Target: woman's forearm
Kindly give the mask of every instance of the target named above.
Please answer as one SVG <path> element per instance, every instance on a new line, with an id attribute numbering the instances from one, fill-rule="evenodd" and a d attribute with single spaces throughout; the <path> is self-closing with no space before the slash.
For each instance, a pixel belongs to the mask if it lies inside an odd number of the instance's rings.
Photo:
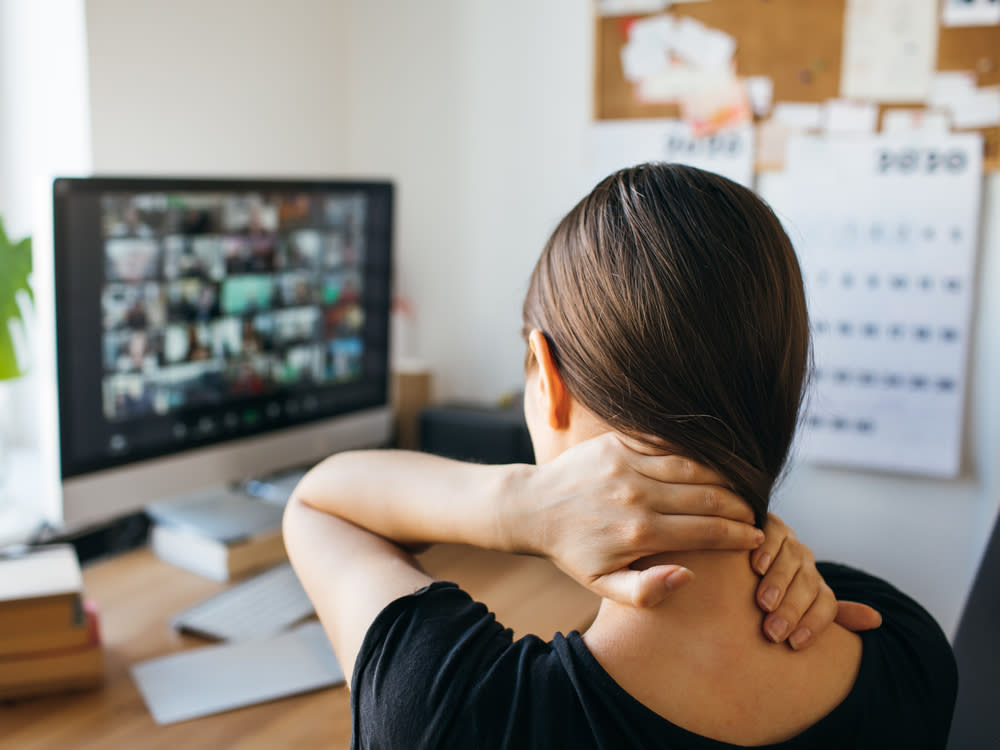
<path id="1" fill-rule="evenodd" d="M 669 551 L 720 549 L 756 549 L 763 540 L 748 506 L 725 487 L 721 476 L 682 457 L 639 454 L 610 432 L 577 445 L 545 465 L 477 465 L 406 451 L 367 451 L 336 454 L 307 473 L 292 494 L 285 520 L 286 539 L 297 568 L 318 570 L 313 593 L 330 588 L 329 577 L 341 568 L 361 578 L 374 572 L 400 583 L 399 566 L 417 565 L 405 552 L 429 543 L 450 542 L 548 557 L 571 577 L 600 595 L 629 605 L 654 606 L 680 583 L 672 576 L 677 566 L 666 564 L 643 570 L 630 568 L 636 560 Z M 773 539 L 760 553 L 774 558 L 772 571 L 754 567 L 766 575 L 759 594 L 774 584 L 782 601 L 812 603 L 822 593 L 811 555 L 795 554 L 796 545 L 785 543 L 791 531 L 771 528 Z M 769 602 L 765 610 L 783 617 L 794 628 L 804 611 Z M 808 627 L 819 634 L 834 617 L 832 605 L 826 615 L 812 607 Z M 348 523 L 319 524 L 322 518 L 308 508 L 335 516 Z M 400 592 L 390 586 L 378 590 L 394 598 Z M 373 606 L 372 618 L 386 602 L 380 599 Z M 365 586 L 375 585 L 370 575 Z M 363 560 L 361 567 L 348 563 Z"/>
<path id="2" fill-rule="evenodd" d="M 529 538 L 530 528 L 511 520 L 532 467 L 521 465 L 500 466 L 469 464 L 426 454 L 404 451 L 374 450 L 336 454 L 309 471 L 293 492 L 293 497 L 316 509 L 332 514 L 405 547 L 412 547 L 430 543 L 454 542 L 513 552 L 537 552 Z"/>

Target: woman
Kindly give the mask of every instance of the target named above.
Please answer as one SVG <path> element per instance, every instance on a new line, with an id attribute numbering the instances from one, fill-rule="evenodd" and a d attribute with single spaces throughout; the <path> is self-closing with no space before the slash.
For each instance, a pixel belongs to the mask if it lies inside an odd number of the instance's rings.
<path id="1" fill-rule="evenodd" d="M 290 555 L 352 684 L 355 747 L 543 748 L 886 747 L 944 747 L 956 690 L 955 662 L 940 628 L 918 605 L 882 581 L 837 565 L 820 569 L 839 597 L 871 605 L 885 617 L 883 626 L 860 635 L 831 622 L 836 605 L 806 552 L 767 510 L 772 488 L 784 465 L 798 417 L 809 356 L 808 323 L 801 277 L 792 247 L 771 210 L 751 192 L 723 178 L 679 165 L 643 165 L 610 175 L 565 217 L 549 240 L 533 274 L 523 311 L 529 347 L 524 407 L 539 466 L 476 467 L 417 454 L 372 452 L 334 456 L 309 473 L 294 492 L 284 523 Z M 406 550 L 436 541 L 455 541 L 546 556 L 604 597 L 598 616 L 586 633 L 512 642 L 509 633 L 455 585 L 430 580 Z M 841 605 L 841 621 L 858 627 L 867 610 Z M 769 533 L 763 545 L 755 538 L 749 520 Z"/>

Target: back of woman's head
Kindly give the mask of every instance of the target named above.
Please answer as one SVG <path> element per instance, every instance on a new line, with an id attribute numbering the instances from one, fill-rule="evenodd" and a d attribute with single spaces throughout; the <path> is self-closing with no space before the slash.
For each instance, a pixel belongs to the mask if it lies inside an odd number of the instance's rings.
<path id="1" fill-rule="evenodd" d="M 651 437 L 719 471 L 753 507 L 759 524 L 765 519 L 771 490 L 784 465 L 797 422 L 809 356 L 808 322 L 800 270 L 791 244 L 771 209 L 751 191 L 723 177 L 677 164 L 646 164 L 613 173 L 572 209 L 555 230 L 535 268 L 524 306 L 524 325 L 544 332 L 569 393 L 589 411 L 618 431 L 647 441 Z"/>

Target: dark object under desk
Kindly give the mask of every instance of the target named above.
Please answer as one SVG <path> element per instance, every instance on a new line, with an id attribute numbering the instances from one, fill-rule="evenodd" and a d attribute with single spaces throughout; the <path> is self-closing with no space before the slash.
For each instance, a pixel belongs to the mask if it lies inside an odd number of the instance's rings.
<path id="1" fill-rule="evenodd" d="M 1000 518 L 995 522 L 993 531 L 960 622 L 954 645 L 954 651 L 958 666 L 959 684 L 957 703 L 948 745 L 949 750 L 978 750 L 996 746 L 1000 739 L 1000 627 Z"/>
<path id="2" fill-rule="evenodd" d="M 419 416 L 420 450 L 430 453 L 460 460 L 486 464 L 534 463 L 534 455 L 520 399 L 505 407 L 495 407 L 470 404 L 452 404 L 430 407 L 423 410 Z"/>

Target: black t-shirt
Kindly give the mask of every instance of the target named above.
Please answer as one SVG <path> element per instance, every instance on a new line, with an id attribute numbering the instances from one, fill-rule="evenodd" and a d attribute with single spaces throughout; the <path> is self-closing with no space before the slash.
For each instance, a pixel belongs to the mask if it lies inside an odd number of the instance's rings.
<path id="1" fill-rule="evenodd" d="M 370 750 L 386 748 L 414 750 L 425 748 L 527 750 L 533 748 L 624 750 L 628 748 L 690 748 L 710 750 L 738 747 L 696 735 L 667 721 L 625 692 L 596 661 L 576 631 L 548 642 L 531 635 L 514 641 L 510 630 L 497 623 L 493 614 L 452 583 L 438 582 L 387 605 L 370 627 L 356 661 L 351 695 L 354 730 L 352 748 Z M 836 709 L 797 737 L 768 747 L 790 749 L 945 748 L 956 695 L 957 671 L 949 643 L 932 617 L 914 601 L 883 581 L 845 566 L 822 564 L 818 568 L 839 599 L 865 602 L 883 614 L 883 627 L 861 634 L 864 654 L 853 690 Z"/>

